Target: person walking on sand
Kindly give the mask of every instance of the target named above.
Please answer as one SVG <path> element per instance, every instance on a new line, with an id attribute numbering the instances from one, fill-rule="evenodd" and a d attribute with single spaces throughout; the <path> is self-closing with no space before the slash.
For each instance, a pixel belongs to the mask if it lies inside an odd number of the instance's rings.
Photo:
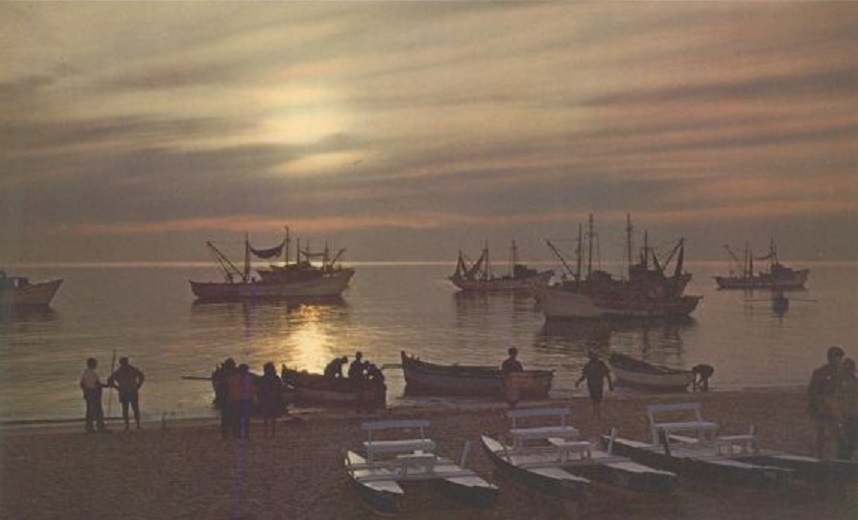
<path id="1" fill-rule="evenodd" d="M 520 389 L 510 374 L 523 372 L 524 369 L 521 363 L 517 358 L 518 354 L 518 350 L 515 346 L 508 349 L 508 357 L 502 363 L 500 369 L 502 382 L 505 394 L 510 408 L 516 407 L 520 398 Z"/>
<path id="2" fill-rule="evenodd" d="M 107 385 L 101 382 L 98 374 L 96 370 L 97 362 L 96 358 L 88 358 L 86 362 L 86 368 L 83 372 L 80 379 L 79 385 L 82 391 L 86 406 L 85 423 L 85 428 L 87 433 L 91 433 L 95 431 L 95 426 L 97 426 L 98 430 L 104 432 L 108 431 L 104 421 L 104 414 L 102 406 L 102 391 Z"/>
<path id="3" fill-rule="evenodd" d="M 141 429 L 139 403 L 139 390 L 143 383 L 145 378 L 143 372 L 130 364 L 127 357 L 121 357 L 119 360 L 119 368 L 108 377 L 108 386 L 117 388 L 120 402 L 122 407 L 122 412 L 125 425 L 125 430 L 129 430 L 129 405 L 132 409 L 137 429 Z"/>
<path id="4" fill-rule="evenodd" d="M 275 367 L 272 362 L 267 362 L 263 368 L 263 375 L 258 381 L 257 397 L 259 410 L 260 414 L 263 418 L 263 437 L 268 437 L 270 432 L 270 436 L 275 436 L 276 432 L 276 419 L 282 414 L 283 400 L 283 384 L 281 378 L 277 375 Z"/>
<path id="5" fill-rule="evenodd" d="M 844 357 L 844 350 L 838 346 L 831 346 L 827 352 L 827 363 L 813 371 L 807 390 L 808 400 L 808 412 L 816 427 L 816 443 L 815 448 L 817 457 L 823 459 L 830 454 L 829 446 L 833 440 L 837 438 L 837 428 L 839 419 L 841 415 L 841 408 L 838 397 L 838 391 L 841 381 L 841 364 Z"/>
<path id="6" fill-rule="evenodd" d="M 842 365 L 842 379 L 839 391 L 841 406 L 841 414 L 838 442 L 838 459 L 851 461 L 855 451 L 858 447 L 858 378 L 856 378 L 856 364 L 854 359 L 846 358 Z"/>
<path id="7" fill-rule="evenodd" d="M 586 381 L 592 408 L 590 417 L 601 421 L 601 403 L 604 391 L 604 381 L 607 380 L 609 390 L 613 391 L 613 384 L 608 366 L 600 359 L 595 351 L 589 351 L 588 356 L 589 360 L 582 369 L 581 377 L 576 381 L 575 386 L 577 388 L 581 382 Z"/>

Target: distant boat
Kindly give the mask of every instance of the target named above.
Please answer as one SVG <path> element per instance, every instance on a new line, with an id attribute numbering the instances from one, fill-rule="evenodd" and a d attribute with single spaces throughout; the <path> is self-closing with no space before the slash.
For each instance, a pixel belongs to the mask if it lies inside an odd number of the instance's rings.
<path id="1" fill-rule="evenodd" d="M 406 393 L 418 395 L 438 395 L 503 398 L 506 394 L 505 386 L 498 366 L 452 365 L 441 365 L 425 362 L 414 356 L 401 352 L 401 359 L 406 385 Z M 511 384 L 515 385 L 521 399 L 547 399 L 553 378 L 553 372 L 549 370 L 526 370 L 522 372 L 509 374 Z"/>
<path id="2" fill-rule="evenodd" d="M 654 365 L 620 353 L 612 353 L 609 358 L 609 363 L 618 383 L 622 383 L 655 391 L 685 391 L 694 379 L 694 373 L 690 370 L 683 370 Z"/>
<path id="3" fill-rule="evenodd" d="M 754 257 L 749 247 L 746 246 L 742 260 L 726 245 L 724 246 L 731 259 L 731 265 L 728 276 L 720 275 L 714 277 L 719 289 L 772 289 L 789 290 L 804 289 L 810 270 L 806 269 L 793 269 L 779 262 L 773 238 L 770 243 L 770 249 L 768 255 L 761 257 Z M 754 260 L 769 262 L 768 271 L 754 272 Z"/>
<path id="4" fill-rule="evenodd" d="M 0 271 L 0 307 L 45 307 L 49 306 L 52 299 L 62 283 L 62 279 L 53 280 L 44 282 L 31 283 L 27 277 L 7 276 L 5 272 Z"/>
<path id="5" fill-rule="evenodd" d="M 484 247 L 479 258 L 471 264 L 460 250 L 455 272 L 448 278 L 452 283 L 464 291 L 478 292 L 528 290 L 535 286 L 544 286 L 548 284 L 553 274 L 551 270 L 539 271 L 518 262 L 516 242 L 511 243 L 510 260 L 510 271 L 507 275 L 495 276 L 492 272 L 490 262 L 488 245 Z"/>
<path id="6" fill-rule="evenodd" d="M 693 275 L 682 271 L 684 255 L 684 239 L 679 240 L 665 261 L 660 261 L 654 250 L 647 245 L 646 238 L 637 263 L 633 263 L 631 239 L 632 232 L 631 219 L 627 216 L 627 233 L 629 264 L 628 279 L 618 279 L 604 271 L 592 269 L 593 233 L 593 218 L 590 214 L 588 235 L 589 249 L 587 275 L 582 276 L 582 238 L 579 226 L 577 265 L 574 271 L 550 241 L 546 241 L 572 277 L 552 286 L 534 288 L 534 294 L 539 308 L 548 319 L 617 317 L 639 317 L 652 318 L 688 316 L 694 311 L 702 296 L 684 295 L 685 288 Z M 668 264 L 676 257 L 675 267 L 672 274 L 666 273 Z"/>
<path id="7" fill-rule="evenodd" d="M 309 249 L 301 250 L 299 244 L 297 248 L 297 261 L 293 263 L 289 261 L 289 237 L 287 228 L 287 236 L 281 244 L 267 249 L 254 249 L 246 237 L 244 243 L 245 249 L 243 270 L 238 268 L 211 242 L 205 242 L 215 256 L 225 275 L 225 282 L 204 282 L 190 281 L 192 292 L 199 300 L 210 301 L 251 300 L 259 299 L 324 298 L 340 296 L 347 287 L 354 273 L 354 269 L 341 267 L 337 262 L 345 250 L 341 250 L 331 260 L 327 246 L 323 253 L 311 253 Z M 274 258 L 284 253 L 284 263 L 257 269 L 259 280 L 251 274 L 251 255 L 263 259 Z M 311 258 L 321 258 L 321 265 L 311 264 Z"/>

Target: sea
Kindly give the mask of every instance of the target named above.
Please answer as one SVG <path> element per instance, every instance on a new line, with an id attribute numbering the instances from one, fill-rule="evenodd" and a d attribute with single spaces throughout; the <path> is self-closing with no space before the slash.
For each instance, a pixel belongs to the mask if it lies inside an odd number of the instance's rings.
<path id="1" fill-rule="evenodd" d="M 340 300 L 313 302 L 195 303 L 188 280 L 220 280 L 216 267 L 210 264 L 58 265 L 17 267 L 10 275 L 28 276 L 34 282 L 62 277 L 62 284 L 49 309 L 0 312 L 0 425 L 56 423 L 81 420 L 85 406 L 78 383 L 88 357 L 95 357 L 103 380 L 123 355 L 146 374 L 140 397 L 144 421 L 162 421 L 213 416 L 211 383 L 205 379 L 228 356 L 260 373 L 266 361 L 319 373 L 332 358 L 361 351 L 366 359 L 385 369 L 389 407 L 455 403 L 455 398 L 414 397 L 405 395 L 405 383 L 399 363 L 401 350 L 439 364 L 499 365 L 513 345 L 526 368 L 552 369 L 555 373 L 551 396 L 557 400 L 586 394 L 574 386 L 591 348 L 606 356 L 613 350 L 669 367 L 688 368 L 704 362 L 715 368 L 710 391 L 765 387 L 773 389 L 805 385 L 813 368 L 823 363 L 827 347 L 840 344 L 853 357 L 858 355 L 858 262 L 816 262 L 789 264 L 812 269 L 806 290 L 787 293 L 790 303 L 784 312 L 775 312 L 769 291 L 718 291 L 712 277 L 725 271 L 723 262 L 688 262 L 685 269 L 694 275 L 686 293 L 704 296 L 694 314 L 687 320 L 586 320 L 547 322 L 530 297 L 518 294 L 464 294 L 446 279 L 456 267 L 453 263 L 349 263 L 357 272 Z M 104 407 L 110 417 L 118 416 L 120 408 L 115 392 L 107 392 Z M 631 388 L 618 387 L 616 394 L 640 392 Z"/>

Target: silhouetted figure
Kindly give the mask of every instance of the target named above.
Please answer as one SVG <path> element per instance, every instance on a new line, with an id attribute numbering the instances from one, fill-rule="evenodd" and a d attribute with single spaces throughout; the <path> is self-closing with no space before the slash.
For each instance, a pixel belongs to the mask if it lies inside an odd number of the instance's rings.
<path id="1" fill-rule="evenodd" d="M 236 371 L 236 362 L 231 358 L 227 358 L 213 373 L 212 377 L 215 390 L 215 406 L 219 408 L 221 413 L 221 435 L 224 440 L 229 439 L 231 435 L 233 422 L 233 415 L 234 411 L 228 399 L 229 389 L 229 380 Z"/>
<path id="2" fill-rule="evenodd" d="M 326 367 L 324 371 L 324 376 L 330 378 L 343 378 L 342 368 L 348 361 L 347 356 L 342 356 L 331 361 Z"/>
<path id="3" fill-rule="evenodd" d="M 264 365 L 263 371 L 263 375 L 258 381 L 258 386 L 257 395 L 259 412 L 263 419 L 263 437 L 269 436 L 269 429 L 272 437 L 276 435 L 276 419 L 281 415 L 283 408 L 283 383 L 280 377 L 276 374 L 276 370 L 273 363 L 269 362 Z"/>
<path id="4" fill-rule="evenodd" d="M 576 381 L 575 386 L 577 388 L 581 382 L 586 380 L 588 392 L 592 407 L 591 417 L 601 421 L 601 402 L 603 398 L 604 388 L 604 381 L 607 380 L 609 390 L 613 392 L 613 383 L 610 376 L 610 371 L 607 365 L 598 357 L 597 353 L 589 350 L 588 355 L 589 360 L 582 369 L 581 377 Z"/>
<path id="5" fill-rule="evenodd" d="M 826 457 L 829 453 L 828 446 L 837 436 L 838 423 L 841 415 L 841 410 L 838 393 L 842 377 L 840 369 L 844 354 L 843 349 L 835 345 L 827 350 L 827 363 L 813 371 L 808 387 L 808 412 L 816 426 L 816 456 L 821 459 Z"/>
<path id="6" fill-rule="evenodd" d="M 838 459 L 851 461 L 854 453 L 858 446 L 858 378 L 856 378 L 856 364 L 854 359 L 846 358 L 842 365 L 842 379 L 839 391 L 842 410 L 840 434 L 838 441 Z"/>
<path id="7" fill-rule="evenodd" d="M 348 371 L 348 378 L 351 380 L 358 381 L 364 379 L 366 367 L 370 363 L 366 362 L 366 363 L 362 361 L 362 351 L 356 351 L 355 358 L 350 365 Z"/>
<path id="8" fill-rule="evenodd" d="M 228 402 L 231 409 L 232 425 L 232 436 L 236 439 L 249 439 L 250 429 L 250 421 L 255 393 L 255 384 L 254 377 L 249 371 L 249 366 L 245 364 L 240 364 L 237 369 L 230 377 L 228 381 Z"/>
<path id="9" fill-rule="evenodd" d="M 82 390 L 86 406 L 85 423 L 85 428 L 86 432 L 90 433 L 95 431 L 95 426 L 100 431 L 107 431 L 104 419 L 104 414 L 102 406 L 102 389 L 108 385 L 102 383 L 96 370 L 97 362 L 96 358 L 87 358 L 86 367 L 81 376 L 79 384 Z"/>
<path id="10" fill-rule="evenodd" d="M 125 429 L 129 430 L 129 405 L 132 409 L 137 429 L 141 428 L 140 420 L 139 399 L 139 390 L 143 383 L 145 378 L 144 373 L 129 363 L 128 357 L 121 357 L 119 360 L 119 368 L 110 375 L 108 379 L 108 385 L 118 389 L 119 400 L 122 407 L 123 418 L 125 423 Z"/>
<path id="11" fill-rule="evenodd" d="M 504 393 L 510 407 L 514 408 L 520 399 L 520 389 L 516 381 L 510 374 L 524 371 L 522 364 L 517 358 L 518 354 L 518 350 L 515 346 L 508 349 L 508 357 L 502 363 L 500 369 L 502 382 Z"/>
<path id="12" fill-rule="evenodd" d="M 714 373 L 714 367 L 707 364 L 697 364 L 692 369 L 692 373 L 694 374 L 693 387 L 694 390 L 699 390 L 707 393 L 709 389 L 709 380 Z"/>

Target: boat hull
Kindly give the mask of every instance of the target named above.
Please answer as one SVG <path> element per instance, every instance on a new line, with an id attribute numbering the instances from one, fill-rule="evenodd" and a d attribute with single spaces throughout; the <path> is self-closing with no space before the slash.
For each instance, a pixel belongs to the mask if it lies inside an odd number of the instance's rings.
<path id="1" fill-rule="evenodd" d="M 464 291 L 471 292 L 519 291 L 526 291 L 531 289 L 535 286 L 547 286 L 550 280 L 553 275 L 553 271 L 543 271 L 531 276 L 521 277 L 508 277 L 492 278 L 484 280 L 453 276 L 449 278 L 452 283 Z"/>
<path id="2" fill-rule="evenodd" d="M 768 289 L 797 290 L 804 289 L 809 275 L 810 269 L 802 269 L 800 270 L 790 270 L 790 273 L 778 276 L 774 276 L 766 273 L 761 275 L 737 277 L 738 276 L 715 276 L 714 278 L 719 289 Z"/>
<path id="3" fill-rule="evenodd" d="M 668 392 L 685 391 L 694 379 L 694 373 L 689 370 L 680 370 L 654 365 L 619 354 L 612 354 L 608 361 L 618 383 L 654 391 L 664 391 Z"/>
<path id="4" fill-rule="evenodd" d="M 282 374 L 284 382 L 292 388 L 293 398 L 296 405 L 333 407 L 349 407 L 367 409 L 385 408 L 386 404 L 386 385 L 368 381 L 357 382 L 346 379 L 333 379 L 327 378 L 321 374 L 314 374 L 285 369 Z"/>
<path id="5" fill-rule="evenodd" d="M 555 287 L 536 287 L 534 293 L 538 307 L 547 319 L 601 318 L 606 317 L 637 317 L 648 318 L 688 316 L 695 310 L 701 297 L 697 296 L 681 296 L 669 299 L 624 298 L 612 300 L 605 298 L 599 298 L 583 293 Z"/>
<path id="6" fill-rule="evenodd" d="M 29 283 L 19 284 L 12 286 L 0 288 L 0 307 L 48 307 L 63 281 L 59 279 L 46 282 L 37 283 L 33 284 Z"/>
<path id="7" fill-rule="evenodd" d="M 520 399 L 548 399 L 554 372 L 544 370 L 529 370 L 519 373 L 510 374 L 506 387 L 498 368 L 487 366 L 473 366 L 439 365 L 425 362 L 401 352 L 402 366 L 406 383 L 406 392 L 415 395 L 441 395 L 506 398 L 508 390 L 512 387 L 518 392 Z"/>
<path id="8" fill-rule="evenodd" d="M 200 282 L 190 281 L 191 289 L 196 298 L 200 300 L 209 301 L 253 300 L 262 299 L 319 298 L 338 296 L 346 289 L 354 273 L 354 269 L 341 269 L 312 280 L 298 281 L 285 283 L 271 282 Z"/>

